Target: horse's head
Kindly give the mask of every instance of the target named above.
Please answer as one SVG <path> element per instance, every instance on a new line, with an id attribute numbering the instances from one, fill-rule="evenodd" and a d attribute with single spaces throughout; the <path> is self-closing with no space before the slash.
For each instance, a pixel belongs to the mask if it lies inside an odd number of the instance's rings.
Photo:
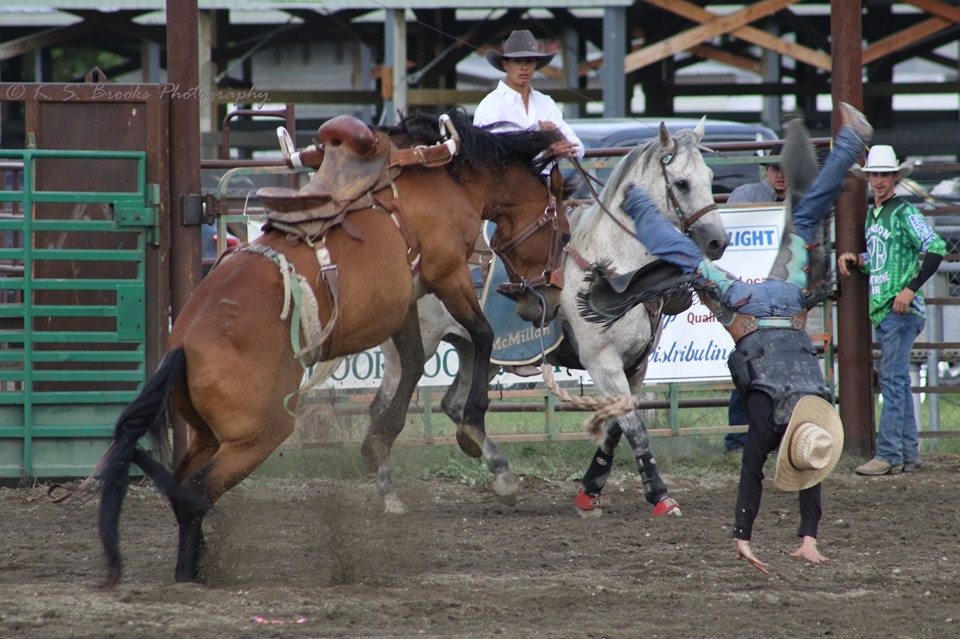
<path id="1" fill-rule="evenodd" d="M 545 185 L 540 175 L 550 161 L 545 153 L 556 138 L 546 132 L 523 130 L 511 130 L 496 132 L 464 124 L 455 114 L 451 114 L 461 139 L 460 164 L 453 166 L 458 178 L 483 209 L 483 217 L 497 225 L 490 246 L 502 261 L 510 279 L 498 286 L 498 291 L 516 301 L 518 314 L 525 320 L 541 325 L 550 322 L 558 314 L 563 280 L 563 246 L 569 238 L 569 227 L 561 201 L 563 185 L 558 173 Z"/>
<path id="2" fill-rule="evenodd" d="M 660 153 L 658 163 L 663 185 L 662 189 L 666 210 L 672 212 L 675 222 L 684 233 L 688 234 L 709 259 L 720 259 L 728 243 L 728 236 L 723 226 L 714 198 L 712 188 L 713 173 L 702 157 L 699 144 L 703 136 L 705 125 L 705 116 L 693 130 L 682 130 L 673 136 L 662 122 L 658 137 Z"/>
<path id="3" fill-rule="evenodd" d="M 514 184 L 508 188 L 518 196 L 509 209 L 502 210 L 492 218 L 498 226 L 491 240 L 491 247 L 502 261 L 508 273 L 509 281 L 499 284 L 497 291 L 515 300 L 520 318 L 542 327 L 555 318 L 559 310 L 563 279 L 563 247 L 569 238 L 569 225 L 566 218 L 564 205 L 560 198 L 562 194 L 562 180 L 557 169 L 547 188 L 537 180 L 531 181 L 524 170 L 511 169 L 506 172 L 504 180 Z"/>

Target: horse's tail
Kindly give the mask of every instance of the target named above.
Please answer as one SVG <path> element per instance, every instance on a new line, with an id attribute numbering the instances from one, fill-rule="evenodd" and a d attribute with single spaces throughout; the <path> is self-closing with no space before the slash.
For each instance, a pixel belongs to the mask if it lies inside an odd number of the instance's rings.
<path id="1" fill-rule="evenodd" d="M 129 470 L 131 463 L 136 463 L 158 486 L 170 498 L 178 488 L 174 476 L 164 464 L 153 459 L 148 453 L 137 446 L 138 440 L 148 432 L 158 437 L 163 424 L 168 400 L 176 383 L 185 377 L 186 371 L 186 356 L 182 347 L 167 353 L 157 370 L 131 404 L 127 406 L 118 419 L 115 429 L 114 441 L 103 461 L 103 470 L 100 476 L 102 488 L 99 516 L 99 533 L 108 567 L 108 576 L 102 587 L 111 588 L 119 581 L 122 571 L 122 562 L 119 549 L 119 516 L 129 483 Z"/>

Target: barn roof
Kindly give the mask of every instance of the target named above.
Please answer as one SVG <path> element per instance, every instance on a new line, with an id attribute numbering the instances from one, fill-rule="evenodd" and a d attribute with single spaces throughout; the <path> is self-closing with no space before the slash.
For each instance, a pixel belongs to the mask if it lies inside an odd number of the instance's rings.
<path id="1" fill-rule="evenodd" d="M 583 0 L 579 2 L 567 0 L 198 0 L 198 8 L 202 10 L 222 9 L 244 11 L 264 11 L 297 9 L 337 11 L 343 10 L 422 9 L 454 8 L 458 9 L 481 8 L 596 8 L 632 5 L 634 0 Z M 106 12 L 124 10 L 163 11 L 166 6 L 166 0 L 32 0 L 29 6 L 24 6 L 23 0 L 0 0 L 0 12 L 7 14 L 33 15 L 54 13 L 63 10 L 94 10 Z"/>

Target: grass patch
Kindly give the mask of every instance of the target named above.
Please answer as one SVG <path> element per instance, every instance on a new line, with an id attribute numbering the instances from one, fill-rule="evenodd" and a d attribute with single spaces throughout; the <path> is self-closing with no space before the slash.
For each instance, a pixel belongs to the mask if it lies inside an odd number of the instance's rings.
<path id="1" fill-rule="evenodd" d="M 256 475 L 296 479 L 330 478 L 339 479 L 370 479 L 373 474 L 363 463 L 358 444 L 339 448 L 303 449 L 290 447 L 277 451 L 257 469 Z M 497 445 L 507 457 L 515 474 L 550 481 L 577 481 L 586 469 L 597 446 L 590 441 L 566 441 L 560 442 L 504 443 Z M 393 470 L 399 477 L 445 477 L 473 485 L 488 484 L 491 476 L 482 459 L 468 458 L 455 445 L 435 446 L 402 446 L 394 448 L 391 458 Z M 701 475 L 736 473 L 739 468 L 739 456 L 723 454 L 721 435 L 681 437 L 655 437 L 651 439 L 651 448 L 663 473 Z M 615 473 L 636 473 L 632 450 L 623 441 L 617 450 L 613 469 Z"/>
<path id="2" fill-rule="evenodd" d="M 358 443 L 347 443 L 337 448 L 300 449 L 294 444 L 285 446 L 271 457 L 256 471 L 259 475 L 292 478 L 326 478 L 368 480 L 374 475 L 362 462 Z M 722 433 L 679 436 L 656 436 L 651 438 L 651 448 L 663 473 L 682 476 L 738 475 L 741 456 L 723 453 Z M 596 445 L 590 441 L 499 443 L 515 474 L 550 481 L 577 481 L 587 468 Z M 392 456 L 392 464 L 397 477 L 445 477 L 473 485 L 487 485 L 492 477 L 482 460 L 468 458 L 455 445 L 395 446 Z M 496 442 L 498 435 L 545 433 L 545 414 L 541 412 L 500 413 L 492 411 L 487 414 L 487 430 Z M 358 442 L 366 431 L 368 420 L 364 414 L 339 415 L 334 407 L 309 424 L 333 425 L 335 432 L 324 431 L 322 441 Z M 960 393 L 939 394 L 939 421 L 930 425 L 928 395 L 922 403 L 919 419 L 921 430 L 960 431 Z M 410 413 L 403 437 L 423 437 L 427 429 L 437 438 L 454 436 L 456 427 L 443 415 L 433 414 L 428 428 L 425 415 Z M 726 408 L 680 409 L 678 420 L 681 426 L 726 426 Z M 921 439 L 923 454 L 960 454 L 960 438 L 942 437 L 936 440 Z M 553 416 L 555 432 L 582 432 L 585 413 L 556 411 Z M 620 442 L 612 471 L 618 475 L 633 475 L 637 472 L 631 451 L 625 442 Z M 650 428 L 669 428 L 669 412 L 661 410 L 643 417 Z M 865 459 L 844 455 L 837 472 L 849 472 Z M 524 401 L 543 405 L 543 397 L 527 396 Z M 707 389 L 698 396 L 716 396 L 720 389 Z M 875 418 L 879 418 L 881 407 L 879 400 L 875 409 Z M 773 453 L 767 466 L 772 477 Z"/>

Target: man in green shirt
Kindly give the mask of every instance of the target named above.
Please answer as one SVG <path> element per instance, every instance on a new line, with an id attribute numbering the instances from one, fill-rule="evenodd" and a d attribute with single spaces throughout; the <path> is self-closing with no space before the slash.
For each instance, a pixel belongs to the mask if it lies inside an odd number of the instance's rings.
<path id="1" fill-rule="evenodd" d="M 837 258 L 840 275 L 849 275 L 853 266 L 869 275 L 869 314 L 881 352 L 879 377 L 883 406 L 879 423 L 875 457 L 854 470 L 859 475 L 880 475 L 920 471 L 919 440 L 910 380 L 910 354 L 914 341 L 925 326 L 925 304 L 921 287 L 936 271 L 946 251 L 946 243 L 929 225 L 921 211 L 895 194 L 895 184 L 912 171 L 912 163 L 898 163 L 893 147 L 886 145 L 875 145 L 870 149 L 865 166 L 851 169 L 856 176 L 867 180 L 873 195 L 873 204 L 867 212 L 865 227 L 867 252 L 859 254 L 845 252 Z"/>

